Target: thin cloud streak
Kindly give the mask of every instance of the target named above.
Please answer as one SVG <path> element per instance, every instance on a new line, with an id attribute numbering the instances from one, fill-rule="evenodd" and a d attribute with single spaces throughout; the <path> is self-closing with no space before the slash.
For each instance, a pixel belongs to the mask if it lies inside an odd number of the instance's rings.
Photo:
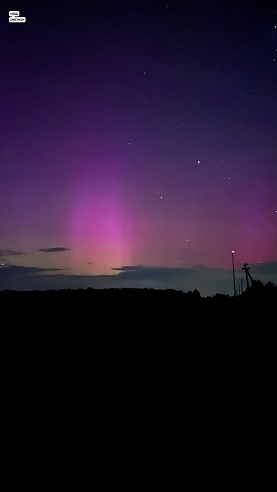
<path id="1" fill-rule="evenodd" d="M 50 248 L 40 248 L 39 251 L 42 252 L 50 253 L 55 252 L 61 252 L 70 251 L 70 249 L 65 247 L 54 247 Z"/>
<path id="2" fill-rule="evenodd" d="M 6 250 L 0 250 L 0 257 L 12 256 L 16 256 L 26 254 L 22 252 L 21 251 L 7 250 Z"/>

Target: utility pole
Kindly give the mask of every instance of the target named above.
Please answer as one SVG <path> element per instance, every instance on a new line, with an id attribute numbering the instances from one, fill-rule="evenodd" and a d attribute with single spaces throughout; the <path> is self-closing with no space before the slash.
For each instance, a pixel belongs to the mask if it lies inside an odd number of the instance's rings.
<path id="1" fill-rule="evenodd" d="M 247 290 L 249 289 L 249 279 L 251 280 L 252 286 L 253 284 L 253 279 L 249 271 L 250 269 L 250 268 L 247 263 L 244 263 L 243 268 L 242 266 L 241 270 L 244 270 L 246 278 Z"/>
<path id="2" fill-rule="evenodd" d="M 233 283 L 234 297 L 236 296 L 236 292 L 235 277 L 234 259 L 234 255 L 235 251 L 233 249 L 232 251 L 232 263 L 233 279 Z"/>

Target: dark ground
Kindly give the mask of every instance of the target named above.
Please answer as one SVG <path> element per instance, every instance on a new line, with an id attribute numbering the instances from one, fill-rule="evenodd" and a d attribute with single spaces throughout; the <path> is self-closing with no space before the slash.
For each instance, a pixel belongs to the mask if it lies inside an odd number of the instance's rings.
<path id="1" fill-rule="evenodd" d="M 277 304 L 277 286 L 270 284 L 265 285 L 259 283 L 239 296 L 217 295 L 210 297 L 202 297 L 197 290 L 185 292 L 173 290 L 137 289 L 104 289 L 32 291 L 0 291 L 0 305 L 6 320 L 6 325 L 11 325 L 16 329 L 23 321 L 25 327 L 31 326 L 64 329 L 80 328 L 97 330 L 101 328 L 110 331 L 126 328 L 131 332 L 147 330 L 148 335 L 154 331 L 170 330 L 175 329 L 186 333 L 196 329 L 202 331 L 218 328 L 233 332 L 255 328 L 269 328 L 274 326 L 274 317 Z"/>
<path id="2" fill-rule="evenodd" d="M 155 291 L 144 289 L 26 292 L 0 291 L 1 321 L 1 368 L 2 422 L 7 438 L 4 442 L 4 465 L 8 470 L 15 462 L 22 481 L 42 481 L 45 473 L 55 474 L 56 469 L 71 478 L 71 467 L 78 476 L 85 471 L 94 474 L 98 469 L 104 484 L 108 474 L 116 482 L 133 483 L 140 469 L 147 474 L 148 469 L 162 477 L 164 467 L 168 474 L 192 474 L 195 482 L 217 483 L 220 490 L 230 484 L 229 477 L 239 477 L 241 483 L 248 483 L 249 475 L 257 477 L 254 468 L 258 467 L 261 482 L 265 468 L 272 468 L 274 454 L 269 452 L 275 420 L 276 328 L 275 324 L 276 288 L 271 288 L 238 297 L 221 296 L 202 298 L 198 292 Z"/>

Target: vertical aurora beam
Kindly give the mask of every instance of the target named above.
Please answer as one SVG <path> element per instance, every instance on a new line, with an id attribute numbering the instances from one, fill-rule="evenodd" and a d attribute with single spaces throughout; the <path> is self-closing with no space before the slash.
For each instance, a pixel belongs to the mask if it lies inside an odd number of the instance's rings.
<path id="1" fill-rule="evenodd" d="M 71 212 L 69 237 L 72 250 L 71 255 L 71 268 L 77 271 L 91 273 L 86 266 L 89 262 L 94 264 L 93 273 L 110 273 L 113 266 L 120 266 L 131 260 L 131 222 L 126 211 L 122 197 L 116 186 L 106 183 L 84 183 L 78 185 L 73 201 L 73 206 Z"/>

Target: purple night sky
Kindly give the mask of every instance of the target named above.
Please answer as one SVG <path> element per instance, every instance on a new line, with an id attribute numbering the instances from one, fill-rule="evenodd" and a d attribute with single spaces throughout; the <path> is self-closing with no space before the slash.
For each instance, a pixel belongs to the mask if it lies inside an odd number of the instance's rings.
<path id="1" fill-rule="evenodd" d="M 247 262 L 255 279 L 277 284 L 277 8 L 276 1 L 128 1 L 29 1 L 11 0 L 3 3 L 1 10 L 0 76 L 1 128 L 0 166 L 0 289 L 37 289 L 129 287 L 170 288 L 186 291 L 196 289 L 204 296 L 220 293 L 232 295 L 232 249 L 234 253 L 237 288 L 244 277 L 241 267 Z M 26 22 L 8 22 L 11 9 L 20 11 Z"/>

